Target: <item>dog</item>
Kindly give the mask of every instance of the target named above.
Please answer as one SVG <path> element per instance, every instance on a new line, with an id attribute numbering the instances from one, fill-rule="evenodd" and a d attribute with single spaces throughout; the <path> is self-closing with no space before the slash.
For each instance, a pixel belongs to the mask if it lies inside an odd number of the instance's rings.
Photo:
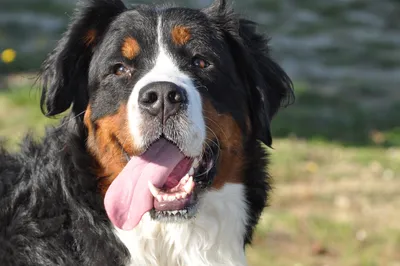
<path id="1" fill-rule="evenodd" d="M 267 168 L 267 146 L 271 147 L 272 139 L 270 128 L 271 120 L 281 106 L 293 99 L 293 88 L 290 78 L 270 56 L 267 37 L 257 32 L 256 24 L 237 15 L 226 1 L 217 0 L 204 10 L 154 5 L 136 5 L 129 7 L 119 0 L 87 0 L 79 3 L 68 29 L 43 64 L 40 75 L 42 92 L 41 107 L 47 117 L 64 116 L 59 125 L 47 128 L 45 135 L 39 142 L 29 135 L 23 140 L 20 151 L 13 153 L 0 149 L 0 265 L 81 265 L 188 266 L 247 265 L 244 248 L 251 242 L 254 229 L 266 204 L 271 183 Z"/>

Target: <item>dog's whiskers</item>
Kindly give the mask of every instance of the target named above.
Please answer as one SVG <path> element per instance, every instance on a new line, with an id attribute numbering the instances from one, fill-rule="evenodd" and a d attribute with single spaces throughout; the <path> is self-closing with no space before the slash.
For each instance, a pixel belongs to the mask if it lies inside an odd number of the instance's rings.
<path id="1" fill-rule="evenodd" d="M 223 128 L 215 121 L 212 119 L 206 116 L 204 116 L 204 118 L 213 123 L 219 128 L 221 132 L 224 136 L 227 141 L 229 139 Z M 209 126 L 206 126 L 211 132 L 212 130 Z M 212 133 L 216 136 L 215 132 Z"/>

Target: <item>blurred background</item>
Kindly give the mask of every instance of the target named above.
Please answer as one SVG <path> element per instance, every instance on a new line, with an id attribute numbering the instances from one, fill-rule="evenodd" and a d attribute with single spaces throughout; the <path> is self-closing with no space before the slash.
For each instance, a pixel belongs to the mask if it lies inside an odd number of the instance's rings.
<path id="1" fill-rule="evenodd" d="M 400 0 L 236 0 L 233 5 L 237 11 L 261 24 L 260 30 L 268 33 L 271 39 L 272 54 L 294 80 L 297 103 L 279 112 L 272 125 L 275 139 L 271 157 L 275 191 L 271 196 L 270 207 L 266 209 L 257 229 L 253 246 L 248 251 L 250 265 L 295 266 L 376 266 L 400 266 L 400 57 Z M 6 140 L 7 147 L 16 150 L 19 139 L 30 129 L 40 136 L 43 132 L 43 125 L 57 123 L 57 119 L 46 119 L 40 113 L 38 91 L 34 84 L 36 74 L 45 56 L 55 45 L 71 16 L 75 0 L 0 0 L 0 138 Z M 183 1 L 175 0 L 175 3 L 193 7 L 205 7 L 212 0 Z"/>

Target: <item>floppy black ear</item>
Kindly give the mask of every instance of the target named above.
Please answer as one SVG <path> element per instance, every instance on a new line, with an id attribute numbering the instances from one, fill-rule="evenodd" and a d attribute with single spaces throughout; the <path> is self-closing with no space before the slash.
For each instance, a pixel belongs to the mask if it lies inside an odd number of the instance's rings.
<path id="1" fill-rule="evenodd" d="M 41 76 L 43 87 L 41 98 L 41 104 L 42 112 L 47 116 L 53 116 L 65 111 L 73 104 L 73 112 L 77 113 L 83 111 L 86 107 L 88 99 L 87 90 L 88 74 L 88 70 L 93 51 L 96 45 L 101 39 L 111 21 L 118 15 L 127 9 L 121 0 L 83 0 L 78 5 L 69 28 L 58 43 L 56 48 L 49 55 L 42 67 Z"/>
<path id="2" fill-rule="evenodd" d="M 225 0 L 216 0 L 205 12 L 223 33 L 224 37 L 228 42 L 236 65 L 237 71 L 248 86 L 247 91 L 253 132 L 255 133 L 257 138 L 270 147 L 272 143 L 272 138 L 270 130 L 270 123 L 272 118 L 283 104 L 289 104 L 294 98 L 292 82 L 288 76 L 277 63 L 270 58 L 267 38 L 256 31 L 256 24 L 248 20 L 240 19 L 227 4 Z"/>
<path id="3" fill-rule="evenodd" d="M 247 20 L 239 19 L 239 35 L 243 41 L 242 51 L 246 57 L 249 56 L 247 62 L 248 66 L 247 71 L 248 83 L 250 84 L 249 93 L 250 103 L 254 103 L 251 111 L 252 115 L 253 127 L 259 139 L 269 146 L 272 144 L 272 138 L 270 130 L 270 122 L 273 117 L 281 106 L 289 105 L 294 99 L 293 85 L 289 77 L 279 65 L 270 57 L 269 52 L 268 41 L 265 36 L 261 35 L 256 32 L 256 23 Z"/>

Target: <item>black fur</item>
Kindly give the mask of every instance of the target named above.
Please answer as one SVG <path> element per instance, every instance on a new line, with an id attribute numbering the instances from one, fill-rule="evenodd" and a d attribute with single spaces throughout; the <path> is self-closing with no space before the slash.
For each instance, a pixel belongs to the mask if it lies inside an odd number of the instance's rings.
<path id="1" fill-rule="evenodd" d="M 65 111 L 74 103 L 73 112 L 78 113 L 84 110 L 88 102 L 88 95 L 87 91 L 88 81 L 88 70 L 94 47 L 101 38 L 111 22 L 116 16 L 127 9 L 120 0 L 89 0 L 81 3 L 77 8 L 70 27 L 59 42 L 56 48 L 43 65 L 42 75 L 43 87 L 43 91 L 41 101 L 42 110 L 49 116 L 53 116 Z M 86 45 L 84 39 L 89 30 L 95 30 L 96 34 L 96 39 L 88 46 Z"/>
<path id="2" fill-rule="evenodd" d="M 0 152 L 0 211 L 0 265 L 122 265 L 122 259 L 127 256 L 127 252 L 122 244 L 117 241 L 110 228 L 110 224 L 104 211 L 102 200 L 97 191 L 96 177 L 90 173 L 90 167 L 94 162 L 86 151 L 84 133 L 80 124 L 71 120 L 68 124 L 57 129 L 49 129 L 42 143 L 35 143 L 29 136 L 25 139 L 18 154 L 8 154 L 4 151 Z"/>
<path id="3" fill-rule="evenodd" d="M 86 148 L 87 130 L 83 122 L 83 112 L 90 101 L 93 111 L 92 120 L 116 112 L 120 104 L 126 100 L 132 86 L 145 72 L 153 51 L 151 44 L 155 37 L 154 30 L 157 12 L 164 12 L 164 16 L 171 18 L 169 27 L 181 21 L 199 26 L 194 34 L 199 37 L 191 49 L 207 55 L 216 67 L 214 72 L 198 72 L 188 68 L 203 97 L 209 98 L 220 113 L 229 113 L 243 129 L 246 164 L 244 171 L 246 191 L 250 218 L 244 242 L 250 243 L 254 228 L 266 203 L 270 182 L 266 169 L 266 152 L 257 139 L 271 146 L 270 121 L 282 103 L 293 95 L 290 80 L 280 67 L 270 58 L 266 38 L 255 31 L 255 23 L 238 18 L 224 1 L 216 1 L 211 7 L 201 11 L 185 9 L 171 9 L 140 6 L 128 11 L 120 0 L 88 0 L 79 6 L 71 25 L 42 67 L 43 92 L 41 103 L 45 115 L 51 116 L 64 112 L 72 105 L 72 110 L 57 128 L 50 128 L 41 142 L 35 142 L 28 136 L 22 144 L 20 153 L 12 154 L 0 149 L 0 265 L 122 265 L 128 255 L 126 248 L 116 238 L 103 207 L 103 200 L 98 191 L 96 177 L 94 173 L 97 163 Z M 131 80 L 116 80 L 110 73 L 110 64 L 121 60 L 116 54 L 123 38 L 128 33 L 124 30 L 136 30 L 139 39 L 149 44 L 146 55 L 125 64 L 135 65 L 136 71 Z M 96 38 L 88 47 L 82 40 L 89 30 L 96 30 Z M 176 57 L 181 67 L 185 68 L 185 52 L 177 50 Z M 250 134 L 246 133 L 245 113 L 250 113 L 252 129 Z"/>

